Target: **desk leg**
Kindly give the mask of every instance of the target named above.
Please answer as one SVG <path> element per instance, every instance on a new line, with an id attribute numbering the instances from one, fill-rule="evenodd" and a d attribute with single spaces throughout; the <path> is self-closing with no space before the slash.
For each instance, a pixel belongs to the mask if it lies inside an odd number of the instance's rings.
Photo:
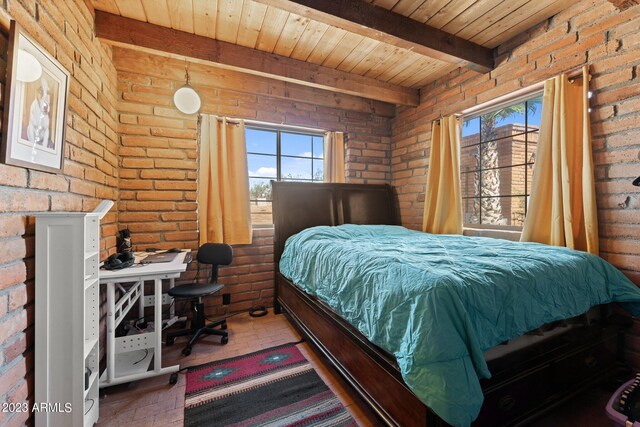
<path id="1" fill-rule="evenodd" d="M 155 279 L 155 288 L 154 293 L 155 297 L 154 311 L 155 309 L 154 321 L 156 337 L 154 360 L 154 368 L 155 372 L 160 372 L 161 368 L 161 360 L 162 344 L 161 340 L 162 334 L 162 279 Z"/>
<path id="2" fill-rule="evenodd" d="M 145 284 L 144 280 L 141 281 L 140 292 L 140 296 L 138 302 L 138 308 L 139 312 L 138 315 L 139 319 L 143 319 L 145 316 Z M 135 323 L 134 326 L 135 328 Z"/>
<path id="3" fill-rule="evenodd" d="M 172 319 L 175 315 L 175 307 L 173 303 L 173 298 L 171 298 L 171 299 L 169 302 L 170 309 L 169 310 L 169 315 L 168 319 Z M 171 277 L 169 285 L 169 289 L 172 289 L 175 285 L 175 279 Z"/>
<path id="4" fill-rule="evenodd" d="M 115 375 L 115 300 L 115 285 L 112 281 L 107 284 L 107 304 L 108 310 L 106 322 L 107 324 L 107 385 L 113 382 Z"/>

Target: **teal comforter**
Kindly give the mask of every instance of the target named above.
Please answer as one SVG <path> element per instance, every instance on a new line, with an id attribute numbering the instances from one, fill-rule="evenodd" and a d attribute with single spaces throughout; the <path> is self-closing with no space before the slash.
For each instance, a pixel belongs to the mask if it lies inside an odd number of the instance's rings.
<path id="1" fill-rule="evenodd" d="M 614 301 L 635 303 L 626 305 L 634 316 L 640 313 L 640 290 L 620 272 L 601 258 L 579 251 L 533 243 L 519 243 L 496 239 L 453 235 L 433 235 L 395 226 L 376 225 L 372 226 L 344 225 L 336 227 L 320 226 L 302 231 L 288 239 L 280 263 L 281 273 L 307 292 L 320 298 L 360 331 L 372 342 L 395 356 L 406 384 L 428 406 L 453 426 L 467 426 L 478 416 L 483 400 L 479 379 L 491 377 L 482 353 L 490 348 L 549 322 L 579 315 L 595 305 Z"/>

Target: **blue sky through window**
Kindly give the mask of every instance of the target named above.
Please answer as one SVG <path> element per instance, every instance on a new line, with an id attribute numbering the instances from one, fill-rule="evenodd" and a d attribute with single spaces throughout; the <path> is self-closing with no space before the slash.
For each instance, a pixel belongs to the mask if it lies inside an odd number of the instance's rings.
<path id="1" fill-rule="evenodd" d="M 542 97 L 538 97 L 527 101 L 528 111 L 528 123 L 529 129 L 534 128 L 539 128 L 542 108 Z M 471 120 L 465 121 L 462 127 L 462 137 L 478 134 L 480 130 L 480 116 Z M 497 127 L 509 124 L 516 124 L 525 125 L 525 115 L 524 111 L 521 113 L 514 113 L 510 114 L 506 117 L 499 119 L 496 124 Z M 525 104 L 522 101 L 520 105 Z"/>
<path id="2" fill-rule="evenodd" d="M 247 156 L 250 182 L 250 186 L 267 183 L 271 179 L 296 180 L 322 180 L 323 174 L 323 137 L 319 135 L 304 134 L 273 130 L 246 128 L 246 136 Z M 278 132 L 280 136 L 280 174 L 278 174 Z"/>
<path id="3" fill-rule="evenodd" d="M 277 132 L 275 131 L 260 130 L 256 129 L 246 128 L 245 132 L 247 152 L 266 153 L 275 155 L 277 146 Z"/>

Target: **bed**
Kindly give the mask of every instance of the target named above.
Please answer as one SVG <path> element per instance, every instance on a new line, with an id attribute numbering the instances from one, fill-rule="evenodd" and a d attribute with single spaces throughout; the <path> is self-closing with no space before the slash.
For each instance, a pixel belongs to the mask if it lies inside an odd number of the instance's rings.
<path id="1" fill-rule="evenodd" d="M 276 311 L 284 310 L 291 320 L 349 382 L 386 424 L 393 425 L 446 425 L 408 387 L 395 357 L 372 342 L 319 298 L 304 291 L 280 273 L 279 269 L 285 241 L 293 235 L 314 226 L 334 226 L 344 224 L 397 224 L 397 217 L 392 189 L 387 185 L 315 184 L 283 182 L 273 184 L 274 215 L 275 303 Z M 492 378 L 480 381 L 485 401 L 474 425 L 509 425 L 526 421 L 557 404 L 591 383 L 607 376 L 623 365 L 619 358 L 624 318 L 609 315 L 609 307 L 602 307 L 582 316 L 555 324 L 486 351 L 484 357 Z"/>

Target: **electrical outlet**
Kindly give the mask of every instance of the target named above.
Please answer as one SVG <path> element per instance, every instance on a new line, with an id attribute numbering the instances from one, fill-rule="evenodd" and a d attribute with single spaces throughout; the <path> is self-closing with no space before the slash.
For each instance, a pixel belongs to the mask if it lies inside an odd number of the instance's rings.
<path id="1" fill-rule="evenodd" d="M 229 305 L 231 301 L 231 294 L 229 293 L 226 293 L 222 294 L 222 304 L 225 305 Z"/>

